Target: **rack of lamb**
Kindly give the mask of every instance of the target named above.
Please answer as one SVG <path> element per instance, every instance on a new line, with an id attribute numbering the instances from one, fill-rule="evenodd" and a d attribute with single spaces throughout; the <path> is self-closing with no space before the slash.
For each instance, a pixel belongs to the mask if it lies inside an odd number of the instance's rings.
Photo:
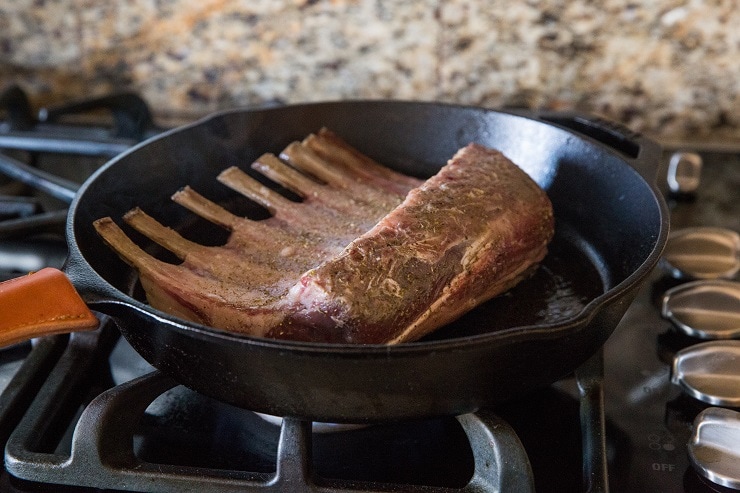
<path id="1" fill-rule="evenodd" d="M 531 274 L 545 255 L 554 231 L 553 208 L 545 192 L 522 170 L 499 152 L 474 143 L 461 148 L 432 178 L 422 180 L 396 172 L 370 159 L 325 128 L 300 142 L 292 142 L 279 155 L 263 154 L 250 167 L 301 198 L 296 202 L 236 167 L 227 168 L 217 177 L 220 182 L 266 208 L 271 217 L 259 220 L 238 216 L 186 186 L 171 198 L 196 214 L 230 231 L 228 242 L 220 246 L 206 246 L 192 242 L 137 207 L 124 216 L 125 223 L 181 258 L 178 264 L 158 260 L 139 247 L 109 216 L 95 221 L 95 228 L 107 244 L 136 269 L 150 305 L 161 311 L 214 328 L 261 337 L 318 342 L 370 344 L 391 344 L 417 340 L 493 297 L 503 293 Z"/>

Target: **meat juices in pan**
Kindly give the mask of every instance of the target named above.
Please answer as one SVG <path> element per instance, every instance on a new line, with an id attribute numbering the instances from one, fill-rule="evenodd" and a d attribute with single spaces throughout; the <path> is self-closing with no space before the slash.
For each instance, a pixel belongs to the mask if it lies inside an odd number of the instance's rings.
<path id="1" fill-rule="evenodd" d="M 291 201 L 235 167 L 221 172 L 218 181 L 264 206 L 272 215 L 263 221 L 239 217 L 187 187 L 173 195 L 174 201 L 231 232 L 224 246 L 205 246 L 191 242 L 137 208 L 124 215 L 125 222 L 183 260 L 177 266 L 153 258 L 132 241 L 109 217 L 94 222 L 104 241 L 137 270 L 151 306 L 179 317 L 224 330 L 263 337 L 337 343 L 397 343 L 417 340 L 528 277 L 545 255 L 554 230 L 552 206 L 544 191 L 524 172 L 499 152 L 473 143 L 459 150 L 436 175 L 424 181 L 395 172 L 364 155 L 324 128 L 300 142 L 290 143 L 278 157 L 267 153 L 252 164 L 252 168 L 301 197 L 301 202 Z"/>

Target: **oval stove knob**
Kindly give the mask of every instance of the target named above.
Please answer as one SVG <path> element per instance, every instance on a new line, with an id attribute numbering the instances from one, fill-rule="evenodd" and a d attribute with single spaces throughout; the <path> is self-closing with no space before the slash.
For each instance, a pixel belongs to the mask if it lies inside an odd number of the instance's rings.
<path id="1" fill-rule="evenodd" d="M 681 195 L 690 195 L 695 193 L 700 184 L 703 161 L 700 155 L 692 152 L 676 152 L 671 157 L 668 164 L 667 173 L 667 183 L 671 193 Z"/>
<path id="2" fill-rule="evenodd" d="M 705 339 L 727 339 L 740 338 L 740 282 L 720 280 L 702 280 L 683 284 L 670 289 L 663 295 L 661 315 L 671 321 L 676 329 L 690 336 Z"/>
<path id="3" fill-rule="evenodd" d="M 735 411 L 721 408 L 707 408 L 695 417 L 693 432 L 688 444 L 688 451 L 691 462 L 697 471 L 703 476 L 716 484 L 733 489 L 740 489 L 740 413 Z"/>
<path id="4" fill-rule="evenodd" d="M 714 405 L 732 407 L 740 407 L 740 341 L 730 340 L 704 342 L 690 346 L 676 353 L 673 359 L 671 381 L 693 397 L 707 403 Z"/>
<path id="5" fill-rule="evenodd" d="M 662 267 L 672 276 L 678 279 L 733 279 L 740 270 L 740 234 L 729 229 L 710 227 L 692 227 L 678 230 L 670 234 L 661 261 Z"/>

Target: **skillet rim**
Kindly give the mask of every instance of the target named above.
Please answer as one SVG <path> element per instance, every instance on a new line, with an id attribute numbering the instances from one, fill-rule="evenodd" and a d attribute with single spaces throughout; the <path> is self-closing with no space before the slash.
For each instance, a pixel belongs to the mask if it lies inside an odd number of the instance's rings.
<path id="1" fill-rule="evenodd" d="M 334 353 L 338 355 L 388 356 L 392 355 L 462 348 L 494 341 L 500 344 L 505 340 L 521 338 L 542 340 L 562 338 L 562 333 L 587 326 L 603 307 L 640 285 L 657 264 L 666 243 L 669 231 L 668 209 L 664 198 L 657 185 L 658 162 L 651 169 L 655 175 L 651 180 L 634 167 L 644 156 L 659 149 L 657 144 L 638 134 L 632 134 L 632 138 L 639 140 L 640 154 L 632 161 L 609 146 L 591 137 L 550 121 L 539 119 L 537 110 L 517 110 L 495 109 L 463 104 L 431 101 L 380 99 L 352 99 L 296 103 L 284 106 L 266 106 L 231 108 L 214 112 L 196 120 L 165 131 L 141 142 L 112 158 L 95 171 L 80 187 L 70 206 L 65 231 L 69 247 L 69 255 L 64 270 L 72 278 L 82 277 L 86 290 L 83 297 L 92 308 L 116 305 L 134 310 L 168 328 L 185 332 L 194 337 L 206 339 L 215 338 L 229 343 L 263 347 L 279 351 Z M 376 344 L 327 343 L 272 339 L 226 331 L 176 317 L 156 309 L 119 289 L 98 273 L 86 259 L 79 246 L 75 232 L 75 222 L 80 204 L 99 176 L 122 160 L 155 142 L 179 133 L 203 126 L 212 121 L 233 114 L 264 113 L 289 107 L 295 109 L 335 105 L 363 105 L 378 104 L 390 106 L 423 106 L 501 114 L 522 118 L 552 127 L 586 141 L 615 156 L 647 185 L 656 204 L 660 225 L 649 255 L 623 280 L 588 302 L 576 316 L 557 322 L 516 326 L 491 332 L 436 340 L 408 342 L 394 345 Z M 573 112 L 549 112 L 548 115 L 574 116 Z M 590 116 L 578 113 L 582 118 Z"/>

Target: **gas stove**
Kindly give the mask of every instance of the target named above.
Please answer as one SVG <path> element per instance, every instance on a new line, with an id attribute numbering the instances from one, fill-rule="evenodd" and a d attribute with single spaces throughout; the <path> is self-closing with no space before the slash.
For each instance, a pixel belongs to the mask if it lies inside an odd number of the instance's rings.
<path id="1" fill-rule="evenodd" d="M 729 477 L 706 456 L 712 452 L 740 458 L 740 441 L 729 447 L 715 435 L 730 437 L 739 433 L 732 384 L 740 379 L 737 363 L 715 366 L 700 361 L 721 361 L 723 344 L 737 357 L 732 338 L 737 339 L 737 271 L 740 222 L 740 152 L 724 149 L 666 150 L 664 185 L 670 204 L 673 235 L 662 266 L 656 269 L 606 345 L 573 375 L 527 397 L 469 415 L 361 426 L 337 425 L 264 416 L 225 404 L 187 389 L 151 367 L 120 336 L 114 324 L 104 316 L 98 331 L 41 338 L 0 350 L 0 440 L 5 446 L 0 491 L 134 491 L 309 492 L 370 491 L 469 492 L 518 491 L 557 492 L 725 492 L 740 488 L 740 476 Z M 24 92 L 14 87 L 0 96 L 0 154 L 0 171 L 9 178 L 0 183 L 0 276 L 7 279 L 46 266 L 62 267 L 67 252 L 63 232 L 70 190 L 111 157 L 163 129 L 155 126 L 145 102 L 129 93 L 73 103 L 33 113 Z M 723 336 L 695 321 L 709 310 L 712 320 L 725 320 Z M 731 384 L 706 390 L 708 380 Z M 701 277 L 698 296 L 689 289 Z M 730 278 L 717 287 L 711 277 Z M 712 343 L 720 344 L 720 353 L 708 352 Z"/>

